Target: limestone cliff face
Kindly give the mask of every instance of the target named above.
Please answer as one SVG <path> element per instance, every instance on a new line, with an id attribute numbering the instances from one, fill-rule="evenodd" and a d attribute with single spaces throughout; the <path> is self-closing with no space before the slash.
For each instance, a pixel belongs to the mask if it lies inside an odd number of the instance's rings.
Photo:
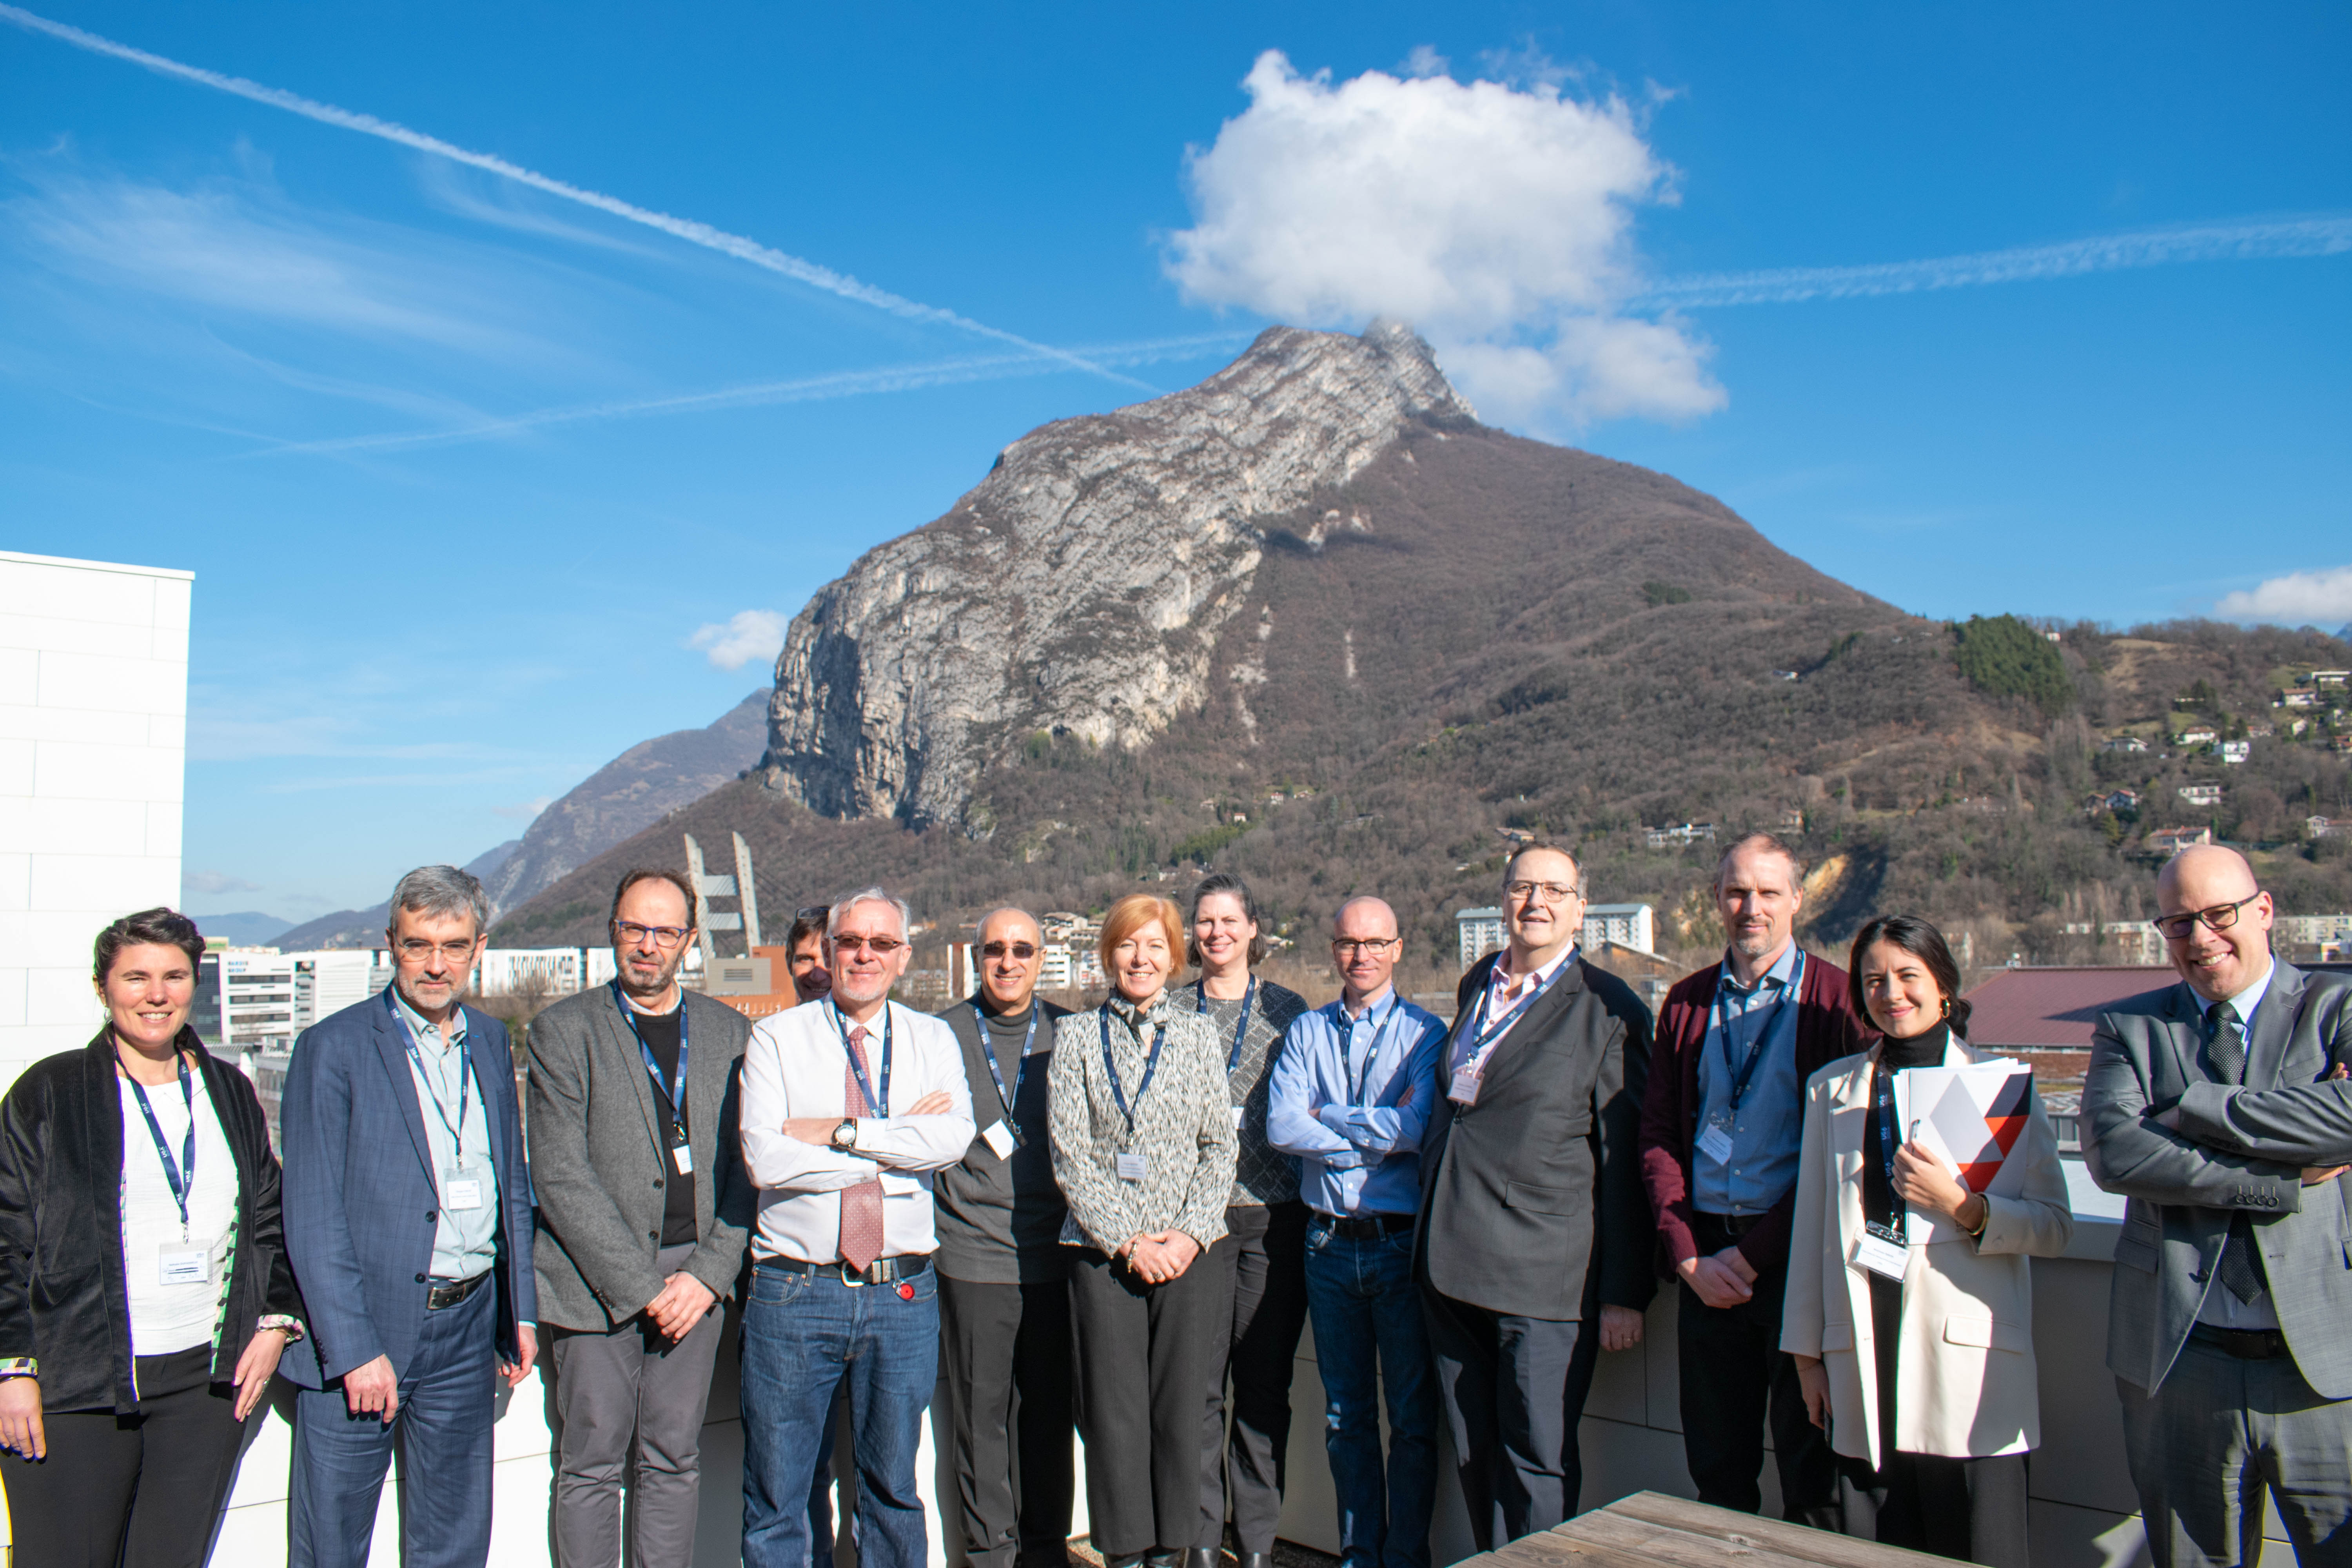
<path id="1" fill-rule="evenodd" d="M 972 781 L 993 758 L 1041 729 L 1075 733 L 1102 745 L 1139 746 L 1209 694 L 1215 635 L 1244 605 L 1262 555 L 1259 520 L 1285 515 L 1358 474 L 1412 421 L 1475 418 L 1412 331 L 1382 323 L 1359 337 L 1270 328 L 1238 361 L 1195 387 L 1130 408 L 1050 424 L 1007 447 L 991 474 L 940 520 L 866 552 L 844 577 L 820 590 L 793 623 L 778 663 L 763 777 L 769 785 L 826 816 L 962 822 Z"/>

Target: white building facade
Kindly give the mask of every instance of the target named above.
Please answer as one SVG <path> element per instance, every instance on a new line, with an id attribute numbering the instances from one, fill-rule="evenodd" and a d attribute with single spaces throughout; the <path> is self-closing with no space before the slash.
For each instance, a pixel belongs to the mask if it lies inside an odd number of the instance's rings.
<path id="1" fill-rule="evenodd" d="M 34 1060 L 86 1044 L 104 1019 L 89 979 L 93 942 L 101 928 L 128 912 L 179 903 L 192 573 L 0 552 L 0 1088 Z"/>

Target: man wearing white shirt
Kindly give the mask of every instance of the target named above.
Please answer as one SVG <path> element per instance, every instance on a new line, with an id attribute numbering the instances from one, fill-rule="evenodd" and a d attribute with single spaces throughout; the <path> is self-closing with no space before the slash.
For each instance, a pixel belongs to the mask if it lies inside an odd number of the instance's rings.
<path id="1" fill-rule="evenodd" d="M 887 1000 L 909 960 L 907 904 L 877 888 L 833 901 L 825 936 L 829 998 L 762 1019 L 745 1051 L 741 1115 L 744 1164 L 760 1195 L 753 1277 L 742 1329 L 741 1396 L 745 1442 L 744 1563 L 747 1568 L 807 1568 L 811 1556 L 808 1499 L 831 1405 L 847 1383 L 858 1485 L 856 1524 L 862 1568 L 922 1568 L 929 1545 L 914 1471 L 922 1416 L 936 1381 L 940 1339 L 930 1173 L 961 1161 L 975 1133 L 961 1047 L 946 1023 Z"/>

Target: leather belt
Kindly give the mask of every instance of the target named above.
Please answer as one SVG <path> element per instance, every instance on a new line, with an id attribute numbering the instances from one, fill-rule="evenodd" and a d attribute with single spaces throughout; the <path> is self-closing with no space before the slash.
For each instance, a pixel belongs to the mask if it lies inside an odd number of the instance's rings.
<path id="1" fill-rule="evenodd" d="M 1735 1238 L 1742 1237 L 1759 1225 L 1766 1216 L 1762 1214 L 1742 1215 L 1725 1215 L 1704 1211 L 1695 1211 L 1695 1219 L 1702 1224 L 1717 1227 L 1723 1235 Z"/>
<path id="2" fill-rule="evenodd" d="M 2248 1360 L 2267 1360 L 2287 1355 L 2289 1349 L 2284 1333 L 2276 1331 L 2248 1331 L 2225 1329 L 2200 1322 L 2192 1325 L 2189 1337 L 2196 1342 L 2220 1350 L 2236 1359 Z"/>
<path id="3" fill-rule="evenodd" d="M 1411 1215 L 1384 1213 L 1350 1216 L 1337 1216 L 1318 1210 L 1314 1213 L 1313 1223 L 1337 1237 L 1356 1241 L 1374 1240 L 1385 1236 L 1411 1230 L 1416 1223 L 1416 1216 Z"/>
<path id="4" fill-rule="evenodd" d="M 482 1273 L 464 1280 L 455 1281 L 437 1279 L 430 1281 L 426 1304 L 428 1311 L 436 1311 L 458 1305 L 469 1299 L 491 1276 L 494 1270 L 487 1269 Z"/>
<path id="5" fill-rule="evenodd" d="M 837 1277 L 842 1283 L 852 1288 L 889 1283 L 919 1276 L 931 1268 L 932 1260 L 929 1255 L 898 1255 L 879 1258 L 862 1272 L 851 1270 L 844 1259 L 820 1264 L 782 1258 L 760 1258 L 754 1267 L 806 1278 Z"/>

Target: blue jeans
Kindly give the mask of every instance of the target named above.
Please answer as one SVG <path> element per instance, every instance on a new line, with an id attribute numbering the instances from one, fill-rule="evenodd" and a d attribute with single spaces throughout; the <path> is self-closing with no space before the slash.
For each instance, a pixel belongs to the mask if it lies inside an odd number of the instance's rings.
<path id="1" fill-rule="evenodd" d="M 762 1264 L 755 1268 L 742 1324 L 740 1401 L 745 1449 L 742 1561 L 746 1568 L 812 1568 L 810 1481 L 827 1456 L 822 1447 L 836 1392 L 847 1382 L 857 1483 L 856 1535 L 863 1568 L 923 1568 L 928 1557 L 927 1526 L 914 1473 L 922 1420 L 936 1382 L 940 1339 L 936 1274 L 928 1270 L 906 1282 L 912 1297 L 901 1298 L 899 1285 L 847 1286 L 833 1272 L 806 1277 Z"/>
<path id="2" fill-rule="evenodd" d="M 1436 1394 L 1419 1295 L 1412 1272 L 1412 1233 L 1407 1229 L 1361 1242 L 1335 1236 L 1319 1214 L 1310 1220 L 1306 1236 L 1306 1289 L 1326 1399 L 1327 1452 L 1337 1494 L 1343 1563 L 1349 1568 L 1430 1568 L 1429 1532 L 1436 1475 Z M 1391 1443 L 1383 1476 L 1377 1398 L 1385 1390 Z"/>

